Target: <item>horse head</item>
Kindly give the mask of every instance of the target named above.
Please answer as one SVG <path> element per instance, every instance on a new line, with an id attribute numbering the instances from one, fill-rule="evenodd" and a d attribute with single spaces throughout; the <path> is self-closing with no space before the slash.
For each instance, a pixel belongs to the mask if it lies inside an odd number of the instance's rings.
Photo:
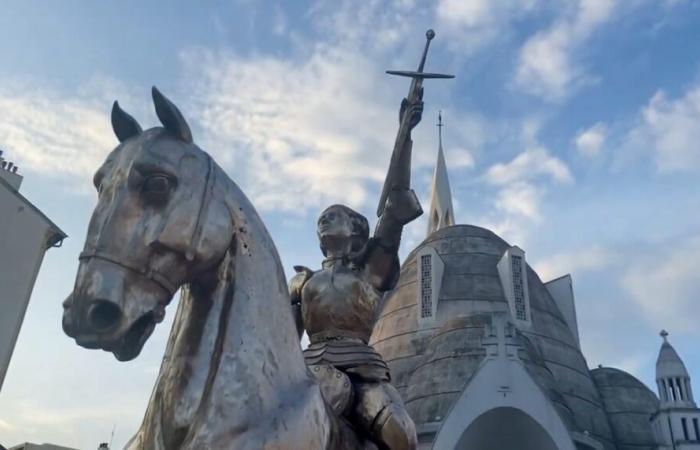
<path id="1" fill-rule="evenodd" d="M 232 242 L 233 228 L 232 211 L 220 196 L 214 195 L 217 167 L 211 157 L 194 143 L 190 129 L 178 108 L 154 87 L 152 92 L 156 113 L 163 126 L 143 131 L 135 119 L 114 103 L 111 116 L 113 129 L 120 143 L 109 155 L 94 177 L 94 184 L 98 192 L 98 201 L 90 221 L 73 292 L 64 303 L 63 328 L 80 345 L 87 348 L 99 348 L 113 353 L 118 360 L 131 360 L 137 356 L 158 322 L 163 319 L 166 307 L 179 287 L 192 281 L 218 266 Z"/>

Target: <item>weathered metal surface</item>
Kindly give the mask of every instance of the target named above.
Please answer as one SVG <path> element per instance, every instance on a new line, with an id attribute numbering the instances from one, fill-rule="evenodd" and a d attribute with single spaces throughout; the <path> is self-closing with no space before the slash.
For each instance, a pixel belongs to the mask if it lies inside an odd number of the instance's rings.
<path id="1" fill-rule="evenodd" d="M 340 204 L 326 209 L 319 220 L 318 235 L 326 261 L 318 272 L 301 269 L 288 292 L 275 246 L 248 199 L 211 158 L 194 144 L 191 130 L 178 108 L 153 88 L 155 110 L 163 126 L 143 131 L 137 121 L 114 103 L 111 123 L 120 143 L 97 172 L 94 181 L 100 196 L 89 226 L 73 293 L 64 302 L 63 330 L 81 346 L 111 351 L 120 361 L 136 358 L 177 290 L 186 285 L 168 346 L 168 358 L 163 364 L 141 428 L 127 447 L 135 449 L 181 449 L 220 448 L 253 449 L 346 449 L 383 447 L 409 450 L 416 447 L 415 428 L 389 378 L 388 367 L 367 343 L 381 298 L 378 292 L 394 288 L 399 274 L 398 251 L 402 227 L 423 212 L 410 183 L 411 129 L 419 123 L 423 111 L 421 79 L 437 76 L 422 73 L 425 53 L 419 71 L 413 77 L 409 97 L 402 102 L 399 131 L 379 208 L 379 220 L 371 240 L 365 218 Z M 331 379 L 312 377 L 305 364 L 296 338 L 302 326 L 308 330 L 315 345 L 306 354 L 313 363 L 330 364 Z M 346 380 L 350 380 L 355 401 L 350 401 Z M 323 386 L 329 404 L 324 401 L 319 379 Z M 296 322 L 292 312 L 302 316 Z"/>
<path id="2" fill-rule="evenodd" d="M 178 288 L 186 285 L 168 345 L 168 359 L 164 363 L 141 427 L 127 447 L 131 449 L 333 449 L 377 448 L 356 433 L 324 401 L 320 387 L 305 366 L 289 306 L 289 296 L 278 254 L 260 218 L 243 193 L 206 153 L 193 144 L 190 130 L 177 108 L 154 88 L 153 94 L 157 113 L 164 126 L 144 131 L 115 104 L 112 123 L 120 142 L 96 174 L 95 183 L 99 196 L 89 227 L 73 292 L 65 302 L 64 331 L 82 346 L 110 351 L 120 360 L 135 359 Z"/>
<path id="3" fill-rule="evenodd" d="M 347 374 L 331 365 L 316 364 L 312 368 L 311 372 L 320 386 L 323 397 L 337 415 L 343 415 L 349 412 L 354 400 L 354 391 L 350 379 Z"/>
<path id="4" fill-rule="evenodd" d="M 630 374 L 618 369 L 604 367 L 595 369 L 590 372 L 600 394 L 613 431 L 618 450 L 650 450 L 657 448 L 650 424 L 650 416 L 658 411 L 659 401 L 655 394 L 640 381 Z"/>

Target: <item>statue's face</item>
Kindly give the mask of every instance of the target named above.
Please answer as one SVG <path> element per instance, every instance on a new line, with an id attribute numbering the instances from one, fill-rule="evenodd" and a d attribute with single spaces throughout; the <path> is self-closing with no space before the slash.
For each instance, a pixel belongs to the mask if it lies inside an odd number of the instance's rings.
<path id="1" fill-rule="evenodd" d="M 350 239 L 352 235 L 353 227 L 352 221 L 350 217 L 342 208 L 336 207 L 330 207 L 322 213 L 318 220 L 317 229 L 317 233 L 320 240 L 324 240 L 324 238 L 339 238 Z"/>

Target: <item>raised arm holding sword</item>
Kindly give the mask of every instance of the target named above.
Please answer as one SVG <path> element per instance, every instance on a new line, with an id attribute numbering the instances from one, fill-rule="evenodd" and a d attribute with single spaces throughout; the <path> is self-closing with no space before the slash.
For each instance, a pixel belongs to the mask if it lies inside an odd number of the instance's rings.
<path id="1" fill-rule="evenodd" d="M 317 232 L 324 258 L 321 270 L 316 271 L 296 265 L 297 274 L 290 282 L 290 293 L 300 335 L 305 329 L 311 340 L 304 354 L 307 364 L 318 379 L 327 402 L 381 449 L 412 450 L 417 446 L 415 427 L 396 390 L 390 383 L 389 369 L 381 356 L 368 343 L 373 328 L 375 315 L 382 293 L 393 289 L 399 277 L 398 251 L 403 227 L 423 213 L 415 192 L 410 188 L 411 154 L 411 130 L 420 122 L 423 108 L 423 80 L 427 78 L 453 78 L 453 76 L 423 72 L 429 45 L 436 33 L 428 29 L 425 48 L 417 71 L 388 71 L 386 73 L 413 78 L 408 95 L 401 103 L 400 124 L 377 212 L 379 219 L 373 236 L 369 238 L 369 224 L 365 217 L 345 205 L 331 205 L 320 215 Z"/>

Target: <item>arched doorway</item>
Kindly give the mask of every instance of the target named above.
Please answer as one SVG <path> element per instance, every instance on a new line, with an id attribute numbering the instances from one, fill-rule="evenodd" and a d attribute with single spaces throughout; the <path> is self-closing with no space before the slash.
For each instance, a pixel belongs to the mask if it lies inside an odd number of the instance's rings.
<path id="1" fill-rule="evenodd" d="M 486 412 L 477 417 L 465 430 L 457 443 L 456 450 L 559 450 L 548 432 L 530 416 L 521 410 L 513 407 L 497 407 Z"/>

